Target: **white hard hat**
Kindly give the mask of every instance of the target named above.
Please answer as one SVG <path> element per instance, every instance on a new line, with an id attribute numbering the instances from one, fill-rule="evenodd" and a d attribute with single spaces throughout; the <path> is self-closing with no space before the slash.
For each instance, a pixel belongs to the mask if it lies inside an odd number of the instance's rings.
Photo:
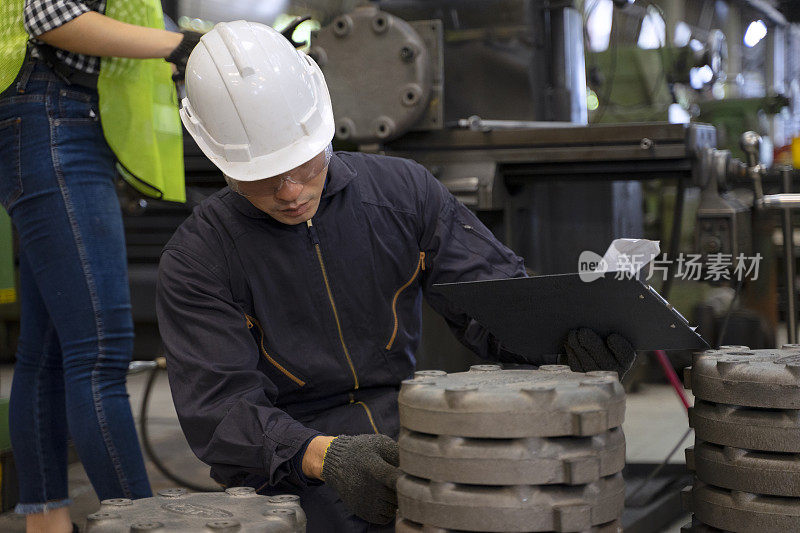
<path id="1" fill-rule="evenodd" d="M 185 78 L 187 97 L 183 99 L 180 114 L 183 123 L 205 155 L 229 177 L 241 181 L 253 181 L 281 174 L 308 161 L 325 149 L 334 136 L 334 122 L 330 97 L 323 75 L 316 63 L 304 53 L 296 50 L 279 32 L 265 25 L 243 21 L 218 24 L 202 38 L 189 57 Z"/>

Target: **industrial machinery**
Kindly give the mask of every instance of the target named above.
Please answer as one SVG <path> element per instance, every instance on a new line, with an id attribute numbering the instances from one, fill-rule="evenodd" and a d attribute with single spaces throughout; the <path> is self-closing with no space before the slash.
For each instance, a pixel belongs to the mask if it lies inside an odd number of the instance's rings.
<path id="1" fill-rule="evenodd" d="M 656 16 L 643 1 L 622 13 L 636 23 L 616 29 L 618 43 L 603 56 L 584 57 L 582 22 L 579 3 L 520 1 L 478 2 L 387 0 L 361 6 L 334 19 L 314 36 L 309 53 L 319 62 L 331 89 L 337 123 L 337 139 L 364 150 L 411 158 L 423 164 L 483 221 L 501 239 L 524 258 L 529 269 L 538 274 L 574 272 L 580 251 L 602 248 L 615 237 L 643 237 L 643 189 L 651 182 L 674 183 L 677 191 L 667 254 L 673 262 L 686 247 L 682 240 L 686 190 L 700 190 L 689 248 L 703 259 L 759 254 L 766 238 L 763 227 L 769 209 L 793 200 L 766 193 L 767 166 L 772 158 L 772 145 L 787 143 L 786 98 L 770 96 L 785 89 L 786 72 L 791 69 L 791 35 L 778 13 L 762 2 L 726 3 L 729 12 L 721 13 L 719 3 L 668 4 L 661 14 L 670 25 L 669 36 L 681 20 L 689 20 L 695 41 L 656 49 L 622 48 L 626 30 L 638 37 L 646 19 Z M 423 343 L 418 356 L 420 368 L 460 369 L 471 356 L 452 339 L 444 324 L 429 312 L 424 319 Z M 604 124 L 609 120 L 631 119 L 637 116 L 619 106 L 637 83 L 654 99 L 644 120 L 667 119 L 671 103 L 717 125 L 668 123 Z M 745 16 L 762 16 L 769 30 L 763 42 L 743 51 L 735 29 Z M 795 317 L 792 244 L 785 248 L 787 316 Z M 712 341 L 724 338 L 731 311 L 742 289 L 738 285 L 724 319 L 704 327 Z M 585 72 L 589 73 L 588 87 L 595 87 L 600 106 L 591 111 L 584 96 Z M 723 88 L 738 99 L 727 106 L 715 96 Z M 785 242 L 791 243 L 791 216 L 784 210 Z M 765 137 L 748 133 L 740 149 L 738 135 L 757 126 Z M 625 524 L 632 530 L 656 526 L 646 520 Z M 669 270 L 661 291 L 669 294 L 675 272 Z M 700 71 L 712 73 L 696 89 L 691 86 Z M 650 71 L 625 77 L 634 63 Z M 789 339 L 796 338 L 794 318 L 789 318 Z M 752 292 L 770 294 L 762 284 Z M 791 173 L 783 173 L 789 191 Z M 615 62 L 621 73 L 607 71 Z"/>
<path id="2" fill-rule="evenodd" d="M 706 258 L 713 254 L 751 254 L 772 242 L 770 209 L 782 212 L 788 338 L 796 343 L 793 231 L 790 208 L 800 204 L 800 198 L 772 193 L 791 193 L 792 171 L 770 167 L 775 146 L 785 145 L 800 127 L 797 98 L 791 102 L 785 97 L 799 95 L 800 31 L 771 6 L 761 0 L 687 2 L 603 0 L 381 0 L 372 2 L 299 0 L 289 3 L 298 14 L 314 13 L 322 26 L 312 37 L 308 53 L 320 64 L 330 88 L 336 120 L 336 147 L 407 157 L 420 162 L 468 207 L 537 274 L 575 272 L 582 250 L 601 252 L 613 238 L 650 236 L 644 209 L 650 188 L 660 197 L 669 186 L 676 191 L 666 255 L 671 259 L 688 246 Z M 225 184 L 221 175 L 185 134 L 185 164 L 189 199 L 185 206 L 145 200 L 122 188 L 133 311 L 136 327 L 136 358 L 151 359 L 161 351 L 155 316 L 155 278 L 161 248 L 194 205 Z M 443 321 L 426 309 L 422 345 L 418 354 L 419 369 L 461 370 L 475 358 L 453 339 Z M 609 6 L 614 15 L 606 50 L 589 47 L 587 21 Z M 669 507 L 624 523 L 627 530 L 649 531 L 671 518 L 677 502 L 670 495 Z M 645 26 L 664 22 L 664 38 L 650 49 L 638 45 Z M 761 22 L 767 33 L 751 46 L 741 46 L 749 24 Z M 200 11 L 181 13 L 188 2 L 166 2 L 175 16 L 204 16 Z M 665 123 L 674 104 L 684 111 L 687 123 Z M 681 22 L 691 29 L 686 43 L 675 42 Z M 650 464 L 625 472 L 631 479 L 650 469 Z M 691 190 L 700 192 L 694 207 L 683 200 Z M 420 523 L 412 520 L 397 525 L 413 532 Z M 761 294 L 777 293 L 772 285 L 758 287 Z M 673 277 L 668 277 L 660 292 L 669 293 Z M 775 311 L 774 298 L 758 309 Z M 422 442 L 407 439 L 406 453 Z M 740 145 L 739 136 L 746 130 L 755 130 Z M 680 239 L 687 227 L 693 242 Z"/>

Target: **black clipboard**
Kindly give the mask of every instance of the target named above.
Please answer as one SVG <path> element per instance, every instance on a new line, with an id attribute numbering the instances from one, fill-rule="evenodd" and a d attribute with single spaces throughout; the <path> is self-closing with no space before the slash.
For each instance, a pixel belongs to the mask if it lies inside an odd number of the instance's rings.
<path id="1" fill-rule="evenodd" d="M 584 281 L 578 273 L 457 283 L 437 284 L 432 288 L 442 294 L 455 306 L 487 328 L 510 352 L 532 357 L 562 353 L 564 340 L 568 331 L 581 327 L 590 328 L 602 336 L 615 332 L 627 338 L 637 350 L 702 350 L 710 348 L 708 343 L 690 327 L 689 322 L 650 286 L 637 279 L 614 272 L 608 272 L 593 281 Z"/>

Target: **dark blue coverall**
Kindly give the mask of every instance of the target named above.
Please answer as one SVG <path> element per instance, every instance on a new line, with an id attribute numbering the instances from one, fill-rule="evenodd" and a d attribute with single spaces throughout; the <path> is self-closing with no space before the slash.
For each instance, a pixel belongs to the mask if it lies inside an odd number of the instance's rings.
<path id="1" fill-rule="evenodd" d="M 494 238 L 490 231 L 419 164 L 403 159 L 340 151 L 331 158 L 326 186 L 312 224 L 282 225 L 227 187 L 198 206 L 165 247 L 159 267 L 158 320 L 166 351 L 170 384 L 181 426 L 195 454 L 211 467 L 211 477 L 228 486 L 247 485 L 261 488 L 263 493 L 298 493 L 309 520 L 309 532 L 393 531 L 393 526 L 372 526 L 348 513 L 332 489 L 303 477 L 299 459 L 313 436 L 381 432 L 396 439 L 398 432 L 397 394 L 401 381 L 412 376 L 420 337 L 422 297 L 445 318 L 460 341 L 486 359 L 514 360 L 486 330 L 451 305 L 431 287 L 436 283 L 525 276 L 523 261 Z"/>

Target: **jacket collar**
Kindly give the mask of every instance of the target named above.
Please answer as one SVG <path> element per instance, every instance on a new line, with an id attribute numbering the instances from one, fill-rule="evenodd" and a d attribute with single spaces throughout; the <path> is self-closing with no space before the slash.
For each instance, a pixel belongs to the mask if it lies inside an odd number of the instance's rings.
<path id="1" fill-rule="evenodd" d="M 356 176 L 356 172 L 345 160 L 340 157 L 339 152 L 335 152 L 331 158 L 328 169 L 328 173 L 325 190 L 323 191 L 322 198 L 327 198 L 336 194 L 347 186 Z"/>
<path id="2" fill-rule="evenodd" d="M 342 190 L 355 178 L 356 174 L 355 170 L 346 162 L 341 158 L 338 152 L 334 152 L 329 163 L 326 179 L 326 184 L 322 194 L 322 200 L 320 209 L 325 201 Z M 258 209 L 254 206 L 245 198 L 238 194 L 232 192 L 226 187 L 220 195 L 223 202 L 232 206 L 242 214 L 251 218 L 265 218 L 273 220 L 271 216 Z"/>

